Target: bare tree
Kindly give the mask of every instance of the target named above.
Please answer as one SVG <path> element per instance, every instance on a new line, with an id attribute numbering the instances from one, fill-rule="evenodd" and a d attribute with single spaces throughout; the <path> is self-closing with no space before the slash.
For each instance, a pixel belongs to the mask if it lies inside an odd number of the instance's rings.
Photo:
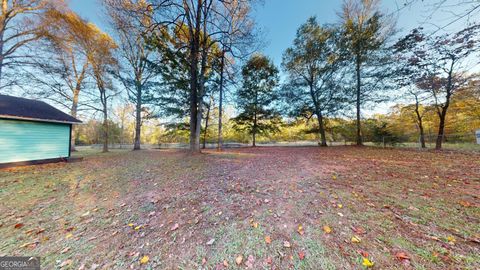
<path id="1" fill-rule="evenodd" d="M 423 55 L 425 48 L 421 48 L 418 46 L 418 42 L 425 40 L 425 35 L 418 29 L 414 29 L 413 31 L 396 42 L 393 47 L 395 57 L 394 57 L 397 64 L 395 74 L 394 81 L 401 89 L 405 89 L 408 96 L 412 98 L 414 102 L 413 110 L 415 115 L 415 120 L 419 130 L 420 143 L 422 148 L 426 148 L 425 139 L 423 120 L 426 111 L 421 104 L 428 101 L 429 95 L 423 90 L 418 87 L 419 78 L 425 71 L 426 66 L 422 65 L 418 59 Z"/>
<path id="2" fill-rule="evenodd" d="M 425 133 L 423 121 L 426 111 L 421 104 L 426 99 L 421 91 L 418 91 L 418 89 L 411 89 L 408 91 L 414 98 L 414 104 L 415 120 L 417 124 L 417 126 L 419 130 L 419 138 L 421 146 L 421 148 L 426 148 Z"/>
<path id="3" fill-rule="evenodd" d="M 256 37 L 255 32 L 255 22 L 249 15 L 252 1 L 247 1 L 237 0 L 235 1 L 226 1 L 223 10 L 220 14 L 222 18 L 219 25 L 225 32 L 220 37 L 219 42 L 221 47 L 219 56 L 220 62 L 217 73 L 219 74 L 218 91 L 219 101 L 218 138 L 217 149 L 220 150 L 223 146 L 223 138 L 222 129 L 224 93 L 226 78 L 228 78 L 226 73 L 230 67 L 234 65 L 234 58 L 244 59 L 254 52 L 258 49 L 255 45 L 261 46 Z M 234 75 L 229 77 L 234 77 Z"/>
<path id="4" fill-rule="evenodd" d="M 422 2 L 427 10 L 424 15 L 425 18 L 421 25 L 427 23 L 435 28 L 432 35 L 447 29 L 448 27 L 457 23 L 461 23 L 463 25 L 472 25 L 480 23 L 478 20 L 478 16 L 480 13 L 480 0 L 437 0 L 433 1 L 415 0 L 404 0 L 404 6 L 409 6 L 415 3 Z M 442 16 L 441 24 L 431 21 L 432 18 L 439 17 L 437 16 Z"/>
<path id="5" fill-rule="evenodd" d="M 464 29 L 456 33 L 439 35 L 435 36 L 422 34 L 421 29 L 415 29 L 408 35 L 396 44 L 403 46 L 403 53 L 407 54 L 411 67 L 420 70 L 414 73 L 414 80 L 416 87 L 427 93 L 439 119 L 436 143 L 436 149 L 441 149 L 445 136 L 445 132 L 446 118 L 451 101 L 455 94 L 471 80 L 472 74 L 467 73 L 476 63 L 472 63 L 472 56 L 478 54 L 477 49 L 480 42 L 480 26 L 473 26 Z"/>
<path id="6" fill-rule="evenodd" d="M 141 146 L 141 129 L 144 111 L 146 112 L 144 106 L 149 100 L 149 90 L 154 86 L 157 73 L 155 69 L 149 68 L 149 63 L 155 60 L 153 51 L 149 50 L 143 34 L 144 29 L 149 26 L 150 22 L 149 20 L 150 16 L 146 2 L 142 1 L 104 0 L 104 4 L 111 20 L 111 24 L 114 29 L 115 37 L 118 41 L 120 58 L 119 61 L 120 67 L 118 76 L 123 85 L 126 89 L 130 101 L 134 103 L 135 107 L 135 134 L 133 150 L 140 150 Z"/>
<path id="7" fill-rule="evenodd" d="M 8 82 L 5 81 L 5 72 L 7 68 L 14 67 L 24 64 L 30 63 L 27 55 L 20 53 L 21 49 L 34 41 L 38 40 L 40 36 L 39 32 L 38 15 L 42 10 L 48 6 L 51 1 L 43 0 L 14 1 L 8 0 L 1 0 L 0 28 L 0 90 L 11 85 L 15 84 L 15 80 Z M 58 0 L 57 5 L 62 3 Z"/>
<path id="8" fill-rule="evenodd" d="M 117 45 L 110 36 L 100 30 L 93 25 L 89 26 L 94 30 L 95 30 L 89 40 L 87 57 L 91 67 L 93 77 L 98 91 L 97 96 L 101 105 L 97 110 L 101 112 L 103 117 L 103 152 L 108 152 L 108 103 L 110 99 L 119 93 L 114 88 L 112 74 L 115 74 L 118 66 L 118 62 L 114 56 L 114 50 L 117 49 Z"/>

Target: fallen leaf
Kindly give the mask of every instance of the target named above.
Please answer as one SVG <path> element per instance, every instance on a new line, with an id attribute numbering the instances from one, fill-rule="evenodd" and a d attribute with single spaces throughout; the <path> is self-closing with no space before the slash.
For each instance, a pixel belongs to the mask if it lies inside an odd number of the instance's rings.
<path id="1" fill-rule="evenodd" d="M 243 260 L 243 257 L 244 256 L 240 255 L 236 257 L 235 261 L 237 265 L 241 265 Z"/>
<path id="2" fill-rule="evenodd" d="M 458 203 L 464 207 L 470 207 L 473 205 L 471 203 L 467 201 L 462 200 Z"/>
<path id="3" fill-rule="evenodd" d="M 360 243 L 361 241 L 361 239 L 357 236 L 352 236 L 351 241 L 353 243 Z"/>
<path id="4" fill-rule="evenodd" d="M 209 245 L 210 246 L 211 244 L 212 246 L 215 241 L 215 239 L 213 238 L 209 240 L 206 244 L 207 245 Z"/>
<path id="5" fill-rule="evenodd" d="M 284 240 L 283 245 L 285 248 L 290 248 L 291 246 L 290 242 L 289 241 L 285 241 Z"/>
<path id="6" fill-rule="evenodd" d="M 228 268 L 229 264 L 227 260 L 224 260 L 223 262 L 223 266 L 227 268 Z"/>
<path id="7" fill-rule="evenodd" d="M 270 265 L 273 263 L 273 259 L 271 257 L 267 257 L 266 262 L 269 266 Z"/>
<path id="8" fill-rule="evenodd" d="M 71 265 L 72 264 L 72 260 L 70 259 L 63 261 L 60 265 L 61 268 L 67 266 L 67 265 Z"/>
<path id="9" fill-rule="evenodd" d="M 256 223 L 252 217 L 249 221 L 251 226 L 254 228 L 258 228 L 259 225 L 257 221 Z"/>
<path id="10" fill-rule="evenodd" d="M 305 258 L 305 253 L 303 251 L 299 251 L 301 252 L 298 252 L 299 259 L 302 260 Z"/>
<path id="11" fill-rule="evenodd" d="M 304 233 L 304 230 L 302 225 L 298 225 L 298 227 L 297 232 L 301 235 L 305 234 Z"/>
<path id="12" fill-rule="evenodd" d="M 140 260 L 140 264 L 147 264 L 149 260 L 149 256 L 145 256 L 147 255 L 143 256 Z"/>
<path id="13" fill-rule="evenodd" d="M 405 252 L 399 251 L 401 252 L 397 252 L 395 255 L 396 258 L 400 260 L 410 260 L 410 258 Z"/>
<path id="14" fill-rule="evenodd" d="M 337 207 L 339 208 L 343 208 L 343 205 L 342 204 L 338 204 Z"/>
<path id="15" fill-rule="evenodd" d="M 179 228 L 179 224 L 177 223 L 176 223 L 171 227 L 170 231 L 174 231 L 178 229 Z"/>
<path id="16" fill-rule="evenodd" d="M 270 236 L 265 236 L 265 242 L 268 244 L 272 243 L 270 242 L 272 241 Z"/>
<path id="17" fill-rule="evenodd" d="M 34 248 L 38 245 L 37 244 L 36 242 L 28 242 L 30 243 L 26 243 L 22 245 L 21 244 L 21 248 L 29 247 L 30 248 Z"/>
<path id="18" fill-rule="evenodd" d="M 64 248 L 61 252 L 61 254 L 67 253 L 70 249 L 70 247 L 68 247 Z"/>
<path id="19" fill-rule="evenodd" d="M 454 236 L 449 236 L 448 235 L 447 240 L 449 243 L 449 244 L 454 245 L 456 241 L 456 240 Z"/>
<path id="20" fill-rule="evenodd" d="M 366 234 L 366 233 L 365 229 L 364 229 L 360 227 L 351 227 L 352 230 L 357 234 Z"/>
<path id="21" fill-rule="evenodd" d="M 74 237 L 73 236 L 73 234 L 72 233 L 68 233 L 65 237 L 67 239 Z"/>
<path id="22" fill-rule="evenodd" d="M 369 256 L 368 252 L 361 250 L 357 252 L 363 257 L 368 258 Z"/>
<path id="23" fill-rule="evenodd" d="M 323 230 L 326 234 L 330 234 L 332 231 L 331 227 L 330 227 L 326 225 L 324 227 L 323 225 Z"/>
<path id="24" fill-rule="evenodd" d="M 136 231 L 137 231 L 143 227 L 144 226 L 140 225 L 138 226 L 137 226 L 133 229 Z"/>
<path id="25" fill-rule="evenodd" d="M 97 239 L 97 237 L 95 236 L 88 238 L 87 241 L 91 241 Z"/>
<path id="26" fill-rule="evenodd" d="M 364 257 L 363 260 L 362 265 L 368 268 L 370 268 L 374 266 L 374 262 L 370 261 L 369 259 Z"/>
<path id="27" fill-rule="evenodd" d="M 129 227 L 133 227 L 135 225 L 133 223 L 129 223 L 128 225 Z"/>
<path id="28" fill-rule="evenodd" d="M 21 228 L 25 225 L 22 223 L 18 223 L 14 225 L 14 228 L 17 229 Z"/>

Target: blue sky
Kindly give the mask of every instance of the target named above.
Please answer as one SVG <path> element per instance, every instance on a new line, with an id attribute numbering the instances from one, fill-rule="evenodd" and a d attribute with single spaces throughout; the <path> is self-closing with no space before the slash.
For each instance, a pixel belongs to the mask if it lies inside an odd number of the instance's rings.
<path id="1" fill-rule="evenodd" d="M 311 16 L 317 16 L 320 23 L 333 23 L 338 21 L 337 11 L 340 10 L 342 0 L 265 0 L 264 5 L 256 6 L 254 14 L 259 26 L 264 32 L 267 45 L 263 50 L 265 54 L 274 59 L 275 63 L 279 66 L 283 51 L 291 44 L 296 32 L 297 28 Z M 398 12 L 398 7 L 401 7 L 405 0 L 384 0 L 382 3 L 385 14 L 393 14 L 398 17 L 397 26 L 401 32 L 407 31 L 420 24 L 427 28 L 433 27 L 431 23 L 443 25 L 449 20 L 449 16 L 446 10 L 439 10 L 432 19 L 426 21 L 426 17 L 431 9 L 431 4 L 439 0 L 427 0 L 421 1 Z M 98 25 L 106 31 L 104 18 L 99 0 L 70 0 L 70 7 L 84 18 Z M 452 26 L 452 28 L 460 28 L 462 25 L 462 21 Z M 449 11 L 454 10 L 453 6 Z"/>

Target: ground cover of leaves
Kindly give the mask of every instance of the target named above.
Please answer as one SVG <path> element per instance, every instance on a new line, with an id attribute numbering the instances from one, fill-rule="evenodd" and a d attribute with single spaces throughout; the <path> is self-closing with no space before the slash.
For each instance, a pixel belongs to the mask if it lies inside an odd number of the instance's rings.
<path id="1" fill-rule="evenodd" d="M 41 255 L 44 269 L 364 269 L 480 269 L 480 158 L 478 153 L 447 151 L 440 152 L 345 146 L 324 148 L 312 147 L 267 147 L 232 149 L 222 151 L 208 150 L 194 156 L 180 150 L 115 151 L 105 154 L 88 154 L 82 162 L 52 164 L 0 170 L 0 255 Z"/>

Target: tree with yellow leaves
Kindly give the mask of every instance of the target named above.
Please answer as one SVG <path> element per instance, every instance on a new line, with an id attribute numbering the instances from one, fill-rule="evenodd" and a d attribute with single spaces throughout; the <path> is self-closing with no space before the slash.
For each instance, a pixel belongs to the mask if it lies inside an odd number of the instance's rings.
<path id="1" fill-rule="evenodd" d="M 75 13 L 64 6 L 46 9 L 41 15 L 39 33 L 42 38 L 36 43 L 37 55 L 32 59 L 34 70 L 27 75 L 31 84 L 36 86 L 28 88 L 30 93 L 56 103 L 69 110 L 71 116 L 77 117 L 80 107 L 89 105 L 81 102 L 81 94 L 85 87 L 89 74 L 90 63 L 87 57 L 88 49 L 88 40 L 92 35 L 93 30 L 86 21 L 81 18 Z M 76 127 L 73 126 L 71 148 L 75 150 Z"/>
<path id="2" fill-rule="evenodd" d="M 382 58 L 376 54 L 382 51 L 388 37 L 392 34 L 393 28 L 393 24 L 387 20 L 380 11 L 380 0 L 345 0 L 340 15 L 342 21 L 343 35 L 342 45 L 345 47 L 355 68 L 355 92 L 356 122 L 356 145 L 363 145 L 362 137 L 361 122 L 361 108 L 367 97 L 369 92 L 377 88 L 366 86 L 367 81 L 365 79 L 368 69 L 379 65 L 379 63 L 371 63 Z M 377 74 L 387 75 L 384 70 Z"/>

